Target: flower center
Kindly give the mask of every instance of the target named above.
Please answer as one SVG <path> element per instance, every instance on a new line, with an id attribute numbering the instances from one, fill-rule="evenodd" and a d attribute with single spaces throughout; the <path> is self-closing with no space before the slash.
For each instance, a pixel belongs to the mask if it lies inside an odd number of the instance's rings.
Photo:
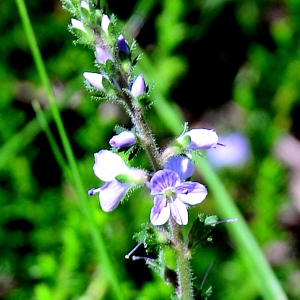
<path id="1" fill-rule="evenodd" d="M 163 192 L 165 196 L 168 201 L 176 198 L 176 192 L 173 191 L 175 190 L 171 187 L 168 188 L 163 191 Z"/>

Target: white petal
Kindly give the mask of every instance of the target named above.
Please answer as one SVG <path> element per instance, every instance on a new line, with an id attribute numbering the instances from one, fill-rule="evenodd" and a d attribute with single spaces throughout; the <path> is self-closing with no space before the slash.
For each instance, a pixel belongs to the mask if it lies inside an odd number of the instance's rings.
<path id="1" fill-rule="evenodd" d="M 177 197 L 183 202 L 190 205 L 195 205 L 201 203 L 206 197 L 208 192 L 205 186 L 197 182 L 185 182 L 176 187 L 177 195 Z"/>
<path id="2" fill-rule="evenodd" d="M 174 200 L 176 201 L 170 202 L 171 214 L 174 220 L 180 225 L 186 225 L 188 222 L 188 214 L 186 206 L 178 199 Z"/>
<path id="3" fill-rule="evenodd" d="M 99 194 L 99 199 L 101 207 L 103 211 L 107 212 L 111 211 L 117 207 L 121 200 L 124 196 L 129 187 L 129 185 L 127 184 L 123 184 L 115 180 L 114 181 L 108 182 L 103 185 L 100 189 Z"/>
<path id="4" fill-rule="evenodd" d="M 105 14 L 102 15 L 101 26 L 102 28 L 107 35 L 108 33 L 108 26 L 109 28 L 110 21 L 109 17 Z"/>
<path id="5" fill-rule="evenodd" d="M 95 163 L 93 167 L 94 172 L 95 174 L 100 180 L 105 181 L 110 181 L 114 180 L 117 175 L 123 174 L 127 174 L 130 170 L 130 169 L 125 163 L 121 157 L 117 154 L 107 150 L 102 150 L 97 153 L 94 154 L 95 159 Z"/>
<path id="6" fill-rule="evenodd" d="M 168 220 L 170 216 L 170 207 L 168 203 L 166 205 L 165 202 L 165 198 L 161 197 L 155 197 L 154 200 L 154 205 L 151 210 L 150 217 L 151 223 L 156 226 L 162 225 L 166 223 Z"/>

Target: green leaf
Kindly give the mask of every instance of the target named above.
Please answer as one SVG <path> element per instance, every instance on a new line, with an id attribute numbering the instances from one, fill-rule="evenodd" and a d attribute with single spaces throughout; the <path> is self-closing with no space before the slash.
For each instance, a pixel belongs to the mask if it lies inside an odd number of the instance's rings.
<path id="1" fill-rule="evenodd" d="M 193 223 L 188 235 L 188 249 L 193 251 L 196 247 L 201 246 L 203 247 L 212 242 L 212 238 L 210 234 L 218 219 L 215 215 L 210 216 L 206 216 L 203 214 L 199 214 L 197 218 Z"/>

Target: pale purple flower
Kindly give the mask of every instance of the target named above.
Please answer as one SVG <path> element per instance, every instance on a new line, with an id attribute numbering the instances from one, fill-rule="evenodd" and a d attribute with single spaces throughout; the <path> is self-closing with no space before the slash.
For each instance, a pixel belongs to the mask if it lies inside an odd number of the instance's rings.
<path id="1" fill-rule="evenodd" d="M 108 60 L 112 60 L 112 58 L 110 54 L 104 49 L 99 46 L 96 46 L 96 57 L 98 62 L 102 64 L 103 64 Z"/>
<path id="2" fill-rule="evenodd" d="M 151 193 L 154 197 L 154 205 L 151 210 L 150 217 L 151 223 L 156 226 L 165 224 L 167 222 L 171 215 L 176 222 L 180 225 L 186 225 L 188 222 L 188 214 L 186 205 L 195 205 L 203 201 L 207 194 L 207 190 L 204 185 L 197 182 L 187 181 L 183 181 L 192 175 L 193 171 L 193 166 L 187 157 L 173 156 L 167 162 L 164 170 L 157 171 L 153 176 L 150 182 L 149 186 L 151 190 Z"/>
<path id="3" fill-rule="evenodd" d="M 124 131 L 112 137 L 109 142 L 110 146 L 114 148 L 118 148 L 129 147 L 135 144 L 136 140 L 136 138 L 134 134 L 130 131 Z"/>
<path id="4" fill-rule="evenodd" d="M 146 89 L 146 86 L 144 78 L 142 74 L 139 74 L 136 79 L 132 85 L 131 90 L 131 94 L 135 97 L 137 97 L 142 94 L 145 93 Z"/>
<path id="5" fill-rule="evenodd" d="M 121 35 L 118 37 L 117 46 L 118 50 L 121 51 L 123 51 L 127 56 L 130 52 L 130 50 L 128 45 L 123 35 Z"/>
<path id="6" fill-rule="evenodd" d="M 215 130 L 213 129 L 192 129 L 184 134 L 183 137 L 188 136 L 189 136 L 191 140 L 187 147 L 187 148 L 192 149 L 202 149 L 215 148 L 218 143 L 218 136 Z"/>
<path id="7" fill-rule="evenodd" d="M 243 167 L 250 160 L 251 156 L 251 150 L 249 141 L 246 136 L 238 132 L 234 132 L 227 135 L 221 137 L 223 142 L 226 144 L 226 147 L 218 148 L 208 152 L 207 155 L 208 160 L 216 167 L 219 168 L 223 167 L 236 168 Z"/>
<path id="8" fill-rule="evenodd" d="M 99 199 L 101 207 L 105 212 L 109 212 L 116 208 L 129 189 L 136 184 L 142 184 L 146 182 L 147 176 L 145 172 L 141 170 L 136 169 L 132 169 L 128 166 L 126 164 L 121 157 L 117 154 L 107 150 L 102 150 L 94 154 L 95 162 L 93 168 L 95 175 L 101 180 L 105 182 L 103 186 L 97 189 L 93 188 L 88 191 L 88 195 L 94 195 L 99 192 Z M 115 178 L 122 175 L 129 179 L 125 182 L 120 182 Z"/>
<path id="9" fill-rule="evenodd" d="M 103 14 L 102 17 L 101 23 L 101 27 L 106 34 L 108 35 L 108 29 L 110 22 L 110 21 L 109 17 L 105 14 Z"/>
<path id="10" fill-rule="evenodd" d="M 72 18 L 71 19 L 71 23 L 72 27 L 73 27 L 82 31 L 85 33 L 87 33 L 87 31 L 84 27 L 83 23 L 80 21 L 76 19 Z"/>
<path id="11" fill-rule="evenodd" d="M 83 75 L 86 80 L 93 86 L 98 89 L 103 90 L 104 90 L 104 88 L 102 84 L 103 75 L 102 75 L 99 73 L 88 72 L 84 72 Z"/>

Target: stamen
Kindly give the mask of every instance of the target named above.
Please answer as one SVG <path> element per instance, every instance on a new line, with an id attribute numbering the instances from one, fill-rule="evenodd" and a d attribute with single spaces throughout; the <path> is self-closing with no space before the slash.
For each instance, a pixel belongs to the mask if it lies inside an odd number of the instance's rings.
<path id="1" fill-rule="evenodd" d="M 228 219 L 219 221 L 212 223 L 206 224 L 209 225 L 215 225 L 223 223 L 226 223 L 235 222 L 239 219 L 235 218 L 230 218 L 232 219 Z"/>
<path id="2" fill-rule="evenodd" d="M 132 256 L 132 260 L 137 260 L 144 259 L 146 261 L 153 261 L 154 259 L 148 257 L 136 256 Z"/>
<path id="3" fill-rule="evenodd" d="M 128 260 L 133 253 L 144 241 L 144 239 L 140 242 L 127 254 L 125 256 L 126 260 L 127 258 Z"/>
<path id="4" fill-rule="evenodd" d="M 201 284 L 200 290 L 202 290 L 203 286 L 210 271 L 214 264 L 214 260 L 210 265 L 206 272 Z"/>

